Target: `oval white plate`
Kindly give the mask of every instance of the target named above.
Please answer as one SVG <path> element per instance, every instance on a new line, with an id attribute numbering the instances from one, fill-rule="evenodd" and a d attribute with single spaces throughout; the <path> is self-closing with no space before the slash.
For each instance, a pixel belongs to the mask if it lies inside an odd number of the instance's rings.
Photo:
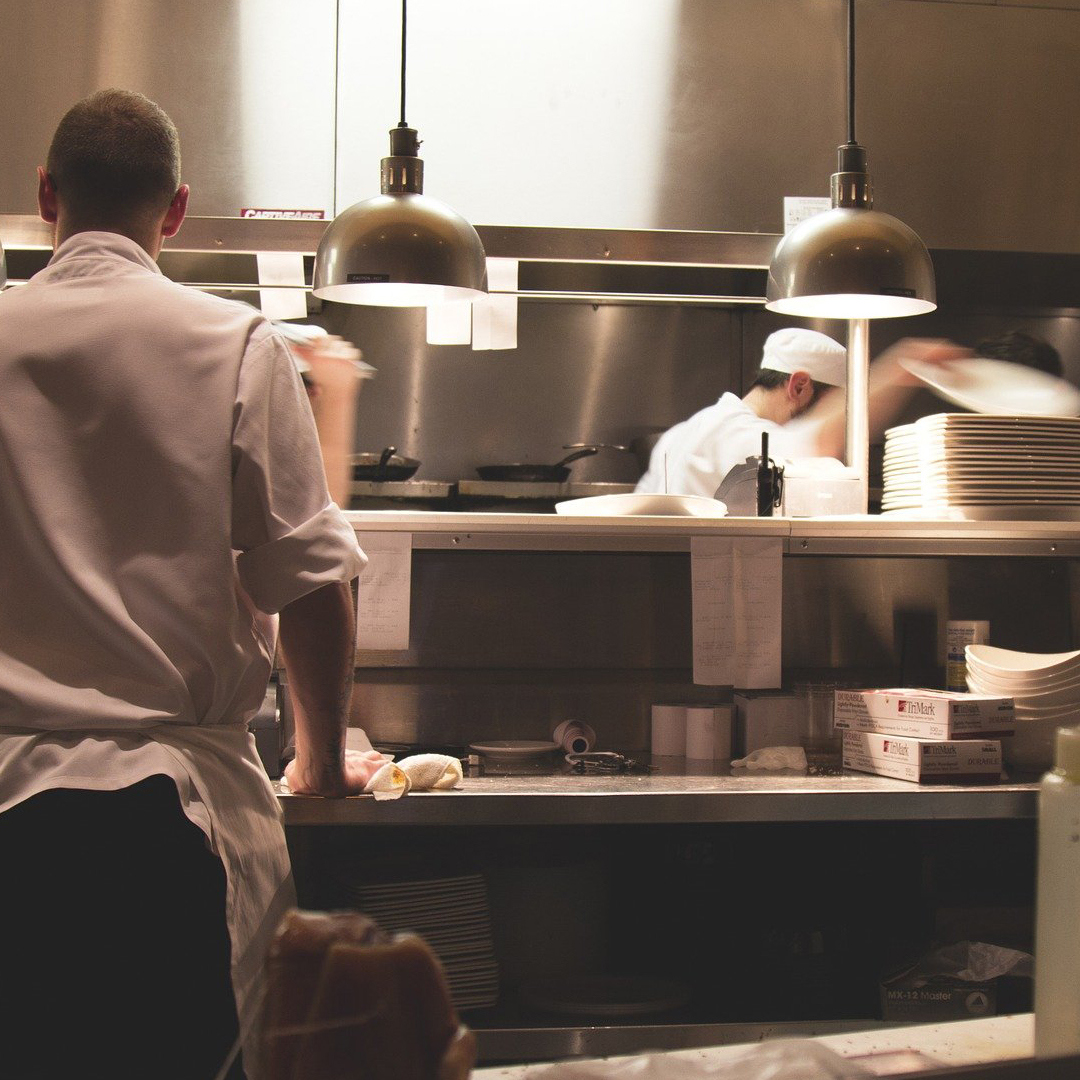
<path id="1" fill-rule="evenodd" d="M 931 364 L 911 358 L 900 359 L 901 365 L 945 400 L 982 414 L 1032 416 L 1075 416 L 1080 413 L 1080 390 L 1067 381 L 1026 366 L 982 357 L 971 357 L 938 364 Z"/>
<path id="2" fill-rule="evenodd" d="M 719 500 L 697 496 L 670 494 L 625 493 L 588 497 L 555 503 L 555 512 L 565 515 L 598 516 L 670 516 L 723 517 L 727 514 L 727 505 Z"/>
<path id="3" fill-rule="evenodd" d="M 484 743 L 477 743 L 469 744 L 469 749 L 488 757 L 505 758 L 524 758 L 541 756 L 559 749 L 559 744 L 552 741 L 522 740 L 501 740 Z"/>

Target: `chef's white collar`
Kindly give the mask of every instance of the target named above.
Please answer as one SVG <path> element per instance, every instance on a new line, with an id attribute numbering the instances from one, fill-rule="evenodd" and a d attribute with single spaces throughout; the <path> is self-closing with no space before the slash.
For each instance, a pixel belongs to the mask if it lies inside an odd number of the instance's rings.
<path id="1" fill-rule="evenodd" d="M 154 260 L 136 241 L 118 233 L 107 231 L 81 231 L 73 234 L 64 240 L 56 249 L 48 265 L 52 266 L 62 260 L 72 258 L 112 256 L 119 257 L 138 264 L 160 275 L 160 269 Z"/>

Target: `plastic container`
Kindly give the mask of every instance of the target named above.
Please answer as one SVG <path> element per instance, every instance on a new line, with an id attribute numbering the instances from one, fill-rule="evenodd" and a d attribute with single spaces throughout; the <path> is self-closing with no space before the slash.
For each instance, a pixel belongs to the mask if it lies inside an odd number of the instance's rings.
<path id="1" fill-rule="evenodd" d="M 796 684 L 793 691 L 803 700 L 804 716 L 800 741 L 806 752 L 808 761 L 812 765 L 841 765 L 843 746 L 842 733 L 836 730 L 834 724 L 834 701 L 837 684 L 830 682 Z"/>
<path id="2" fill-rule="evenodd" d="M 965 649 L 968 645 L 989 643 L 989 620 L 948 620 L 946 627 L 946 671 L 945 690 L 964 693 L 967 689 L 967 665 Z"/>
<path id="3" fill-rule="evenodd" d="M 1056 737 L 1056 767 L 1043 778 L 1039 798 L 1035 960 L 1035 1053 L 1040 1057 L 1080 1053 L 1080 864 L 1080 728 L 1059 728 Z"/>

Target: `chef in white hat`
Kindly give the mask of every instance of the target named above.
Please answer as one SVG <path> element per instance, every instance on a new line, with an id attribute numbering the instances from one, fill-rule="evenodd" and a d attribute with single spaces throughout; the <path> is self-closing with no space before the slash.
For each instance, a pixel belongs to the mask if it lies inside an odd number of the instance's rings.
<path id="1" fill-rule="evenodd" d="M 840 458 L 845 448 L 845 397 L 833 389 L 846 386 L 846 349 L 823 333 L 801 328 L 787 328 L 772 333 L 765 342 L 760 369 L 743 399 L 727 391 L 715 402 L 665 432 L 654 447 L 648 469 L 637 484 L 637 492 L 713 496 L 729 470 L 760 454 L 762 432 L 769 433 L 769 455 L 780 462 L 816 457 Z M 872 438 L 894 419 L 908 399 L 918 381 L 906 374 L 899 360 L 906 356 L 937 363 L 968 352 L 942 342 L 906 338 L 882 354 L 870 368 L 869 415 Z"/>
<path id="2" fill-rule="evenodd" d="M 760 369 L 743 399 L 730 392 L 664 433 L 653 450 L 649 468 L 637 484 L 637 491 L 713 496 L 728 470 L 761 453 L 761 433 L 768 432 L 770 455 L 780 460 L 820 455 L 815 424 L 791 423 L 803 415 L 833 387 L 843 387 L 846 382 L 846 349 L 823 333 L 801 328 L 789 328 L 773 332 L 765 342 Z"/>

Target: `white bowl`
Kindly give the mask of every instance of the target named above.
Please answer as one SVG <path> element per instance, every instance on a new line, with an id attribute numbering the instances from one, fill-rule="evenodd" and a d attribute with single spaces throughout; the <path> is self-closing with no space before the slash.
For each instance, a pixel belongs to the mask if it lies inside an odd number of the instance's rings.
<path id="1" fill-rule="evenodd" d="M 1037 720 L 1048 719 L 1056 719 L 1065 724 L 1073 724 L 1080 725 L 1080 704 L 1075 704 L 1056 707 L 1044 707 L 1020 705 L 1016 706 L 1015 713 L 1018 722 L 1031 719 Z"/>
<path id="2" fill-rule="evenodd" d="M 968 658 L 972 659 L 989 673 L 1003 676 L 1020 675 L 1043 677 L 1074 671 L 1080 674 L 1080 650 L 1063 653 L 1031 653 L 1008 650 L 984 644 L 966 645 L 965 653 Z"/>
<path id="3" fill-rule="evenodd" d="M 969 670 L 999 686 L 1019 686 L 1034 690 L 1047 690 L 1070 683 L 1080 683 L 1080 665 L 1060 672 L 1054 672 L 1049 675 L 1043 675 L 1033 672 L 1004 672 L 998 667 L 988 667 L 973 657 L 968 657 L 967 664 Z"/>
<path id="4" fill-rule="evenodd" d="M 967 682 L 970 689 L 976 693 L 1011 697 L 1017 707 L 1034 707 L 1044 709 L 1052 709 L 1070 707 L 1080 708 L 1080 682 L 1067 685 L 1058 689 L 1042 692 L 1031 692 L 999 688 L 979 676 L 969 673 Z"/>
<path id="5" fill-rule="evenodd" d="M 972 666 L 968 668 L 968 678 L 976 683 L 980 689 L 971 691 L 975 693 L 988 693 L 1001 698 L 1026 698 L 1043 693 L 1056 693 L 1060 690 L 1074 690 L 1080 687 L 1080 678 L 1043 679 L 1036 683 L 1020 683 L 1013 679 L 1003 679 L 993 675 L 988 675 Z"/>
<path id="6" fill-rule="evenodd" d="M 1005 763 L 1015 768 L 1027 771 L 1042 771 L 1050 768 L 1054 765 L 1055 753 L 1056 733 L 1059 727 L 1072 726 L 1055 718 L 1048 718 L 1039 720 L 1027 720 L 1018 722 L 1014 736 L 1002 740 L 1002 746 Z"/>

